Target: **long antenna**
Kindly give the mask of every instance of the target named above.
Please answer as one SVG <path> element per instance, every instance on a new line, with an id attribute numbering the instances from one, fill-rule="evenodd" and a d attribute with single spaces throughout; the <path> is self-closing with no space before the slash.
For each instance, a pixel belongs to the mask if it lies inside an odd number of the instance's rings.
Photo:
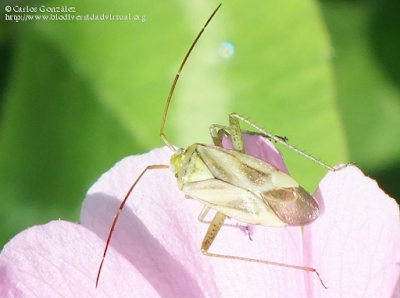
<path id="1" fill-rule="evenodd" d="M 164 134 L 164 129 L 167 116 L 171 100 L 176 86 L 180 76 L 180 74 L 185 64 L 193 49 L 203 33 L 205 29 L 208 25 L 221 6 L 223 4 L 222 3 L 217 6 L 217 7 L 207 21 L 199 33 L 190 47 L 183 60 L 177 72 L 170 90 L 167 100 L 164 112 L 160 130 L 160 136 L 164 142 L 172 151 L 176 151 L 176 149 Z"/>

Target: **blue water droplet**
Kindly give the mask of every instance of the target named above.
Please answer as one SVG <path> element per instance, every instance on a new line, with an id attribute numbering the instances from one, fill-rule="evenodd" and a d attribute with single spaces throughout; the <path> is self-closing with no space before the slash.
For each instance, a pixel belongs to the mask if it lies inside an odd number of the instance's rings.
<path id="1" fill-rule="evenodd" d="M 235 49 L 234 45 L 231 42 L 225 41 L 221 43 L 218 50 L 219 56 L 223 58 L 224 59 L 228 59 L 232 57 L 234 55 Z"/>

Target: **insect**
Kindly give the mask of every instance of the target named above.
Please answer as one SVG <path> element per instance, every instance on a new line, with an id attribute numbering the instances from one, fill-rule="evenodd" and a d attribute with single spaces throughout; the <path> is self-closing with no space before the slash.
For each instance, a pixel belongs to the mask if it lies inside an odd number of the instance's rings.
<path id="1" fill-rule="evenodd" d="M 175 148 L 165 134 L 164 129 L 171 100 L 182 70 L 193 49 L 207 26 L 219 9 L 221 3 L 210 16 L 190 47 L 183 60 L 175 77 L 168 96 L 160 128 L 160 136 L 166 145 L 174 152 L 170 161 L 172 165 L 149 165 L 144 169 L 131 186 L 124 198 L 114 218 L 107 240 L 96 281 L 97 287 L 107 251 L 117 222 L 122 210 L 132 191 L 146 172 L 151 170 L 173 168 L 177 179 L 178 188 L 188 196 L 206 205 L 198 217 L 201 222 L 212 208 L 217 211 L 207 231 L 201 246 L 201 250 L 205 255 L 213 257 L 246 261 L 291 268 L 315 273 L 324 287 L 325 286 L 318 271 L 313 268 L 279 263 L 242 257 L 210 253 L 209 249 L 228 216 L 245 223 L 276 227 L 293 226 L 299 226 L 309 224 L 319 216 L 319 207 L 316 200 L 291 177 L 268 163 L 244 153 L 243 139 L 239 121 L 246 123 L 256 130 L 254 133 L 279 143 L 316 162 L 329 170 L 334 171 L 338 170 L 327 165 L 287 143 L 287 139 L 271 134 L 243 117 L 234 113 L 229 116 L 229 126 L 213 124 L 210 128 L 210 133 L 215 145 L 209 145 L 197 143 L 193 144 L 186 149 Z M 222 140 L 225 135 L 231 137 L 233 150 L 229 150 L 222 147 Z"/>

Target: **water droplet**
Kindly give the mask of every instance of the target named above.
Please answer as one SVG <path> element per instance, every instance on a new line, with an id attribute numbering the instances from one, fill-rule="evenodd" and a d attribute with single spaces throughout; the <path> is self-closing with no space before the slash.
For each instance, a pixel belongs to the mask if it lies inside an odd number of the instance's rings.
<path id="1" fill-rule="evenodd" d="M 224 59 L 228 59 L 232 57 L 235 51 L 235 47 L 234 46 L 231 42 L 225 41 L 221 43 L 219 48 L 218 50 L 219 56 L 223 58 Z"/>

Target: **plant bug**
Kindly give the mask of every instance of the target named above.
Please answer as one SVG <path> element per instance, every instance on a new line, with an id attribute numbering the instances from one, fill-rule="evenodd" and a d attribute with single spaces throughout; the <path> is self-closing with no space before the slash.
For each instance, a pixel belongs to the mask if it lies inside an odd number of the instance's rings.
<path id="1" fill-rule="evenodd" d="M 332 171 L 338 171 L 287 143 L 287 139 L 270 133 L 236 113 L 230 114 L 229 119 L 229 126 L 213 124 L 210 128 L 210 132 L 214 145 L 209 145 L 198 143 L 193 144 L 186 149 L 175 148 L 165 134 L 164 129 L 171 100 L 182 70 L 189 56 L 208 25 L 221 6 L 221 3 L 214 11 L 196 37 L 185 56 L 176 74 L 168 96 L 160 128 L 160 136 L 166 146 L 174 152 L 170 161 L 170 165 L 148 165 L 136 179 L 125 196 L 114 218 L 108 237 L 98 272 L 96 282 L 97 287 L 107 251 L 117 222 L 124 206 L 134 188 L 146 172 L 151 170 L 172 168 L 177 179 L 178 188 L 189 197 L 198 201 L 205 205 L 198 218 L 202 223 L 211 208 L 217 211 L 209 226 L 201 246 L 201 250 L 204 255 L 220 258 L 238 260 L 286 267 L 315 273 L 324 287 L 326 287 L 318 271 L 313 268 L 235 256 L 215 254 L 208 251 L 227 217 L 231 217 L 245 223 L 276 227 L 308 225 L 319 216 L 319 207 L 317 201 L 290 176 L 266 162 L 244 153 L 243 131 L 240 127 L 239 121 L 246 123 L 257 131 L 250 132 L 280 143 Z M 233 150 L 223 148 L 222 140 L 225 135 L 231 137 Z"/>

